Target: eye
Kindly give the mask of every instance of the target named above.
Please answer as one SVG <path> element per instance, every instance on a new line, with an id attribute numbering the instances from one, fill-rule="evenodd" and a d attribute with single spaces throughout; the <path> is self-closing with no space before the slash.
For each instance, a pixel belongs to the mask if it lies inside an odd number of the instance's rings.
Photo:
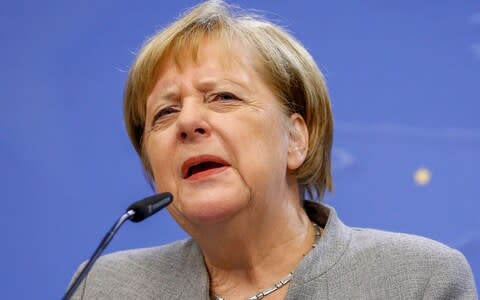
<path id="1" fill-rule="evenodd" d="M 179 109 L 175 107 L 165 107 L 156 113 L 152 121 L 153 121 L 153 124 L 160 120 L 169 116 L 170 115 L 179 111 Z"/>
<path id="2" fill-rule="evenodd" d="M 239 100 L 239 98 L 235 95 L 229 92 L 221 92 L 213 95 L 211 100 L 209 101 L 226 101 Z"/>

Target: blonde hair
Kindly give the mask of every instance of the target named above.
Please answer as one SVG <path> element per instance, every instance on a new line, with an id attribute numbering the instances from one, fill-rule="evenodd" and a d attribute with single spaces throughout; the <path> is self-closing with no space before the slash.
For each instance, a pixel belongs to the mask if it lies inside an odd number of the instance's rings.
<path id="1" fill-rule="evenodd" d="M 181 63 L 180 53 L 190 50 L 195 60 L 198 47 L 206 37 L 223 42 L 227 51 L 233 41 L 239 40 L 250 49 L 256 59 L 254 68 L 276 95 L 287 114 L 298 113 L 304 118 L 309 132 L 308 149 L 305 161 L 295 173 L 301 192 L 309 194 L 310 198 L 321 199 L 326 189 L 332 191 L 331 160 L 331 150 L 333 138 L 333 120 L 328 93 L 324 78 L 312 57 L 294 37 L 278 26 L 258 16 L 243 12 L 219 0 L 204 2 L 190 10 L 176 21 L 147 40 L 137 56 L 129 73 L 124 92 L 124 118 L 130 140 L 141 158 L 148 177 L 152 179 L 151 168 L 143 149 L 146 113 L 146 100 L 156 83 L 161 63 L 171 54 L 177 63 Z"/>

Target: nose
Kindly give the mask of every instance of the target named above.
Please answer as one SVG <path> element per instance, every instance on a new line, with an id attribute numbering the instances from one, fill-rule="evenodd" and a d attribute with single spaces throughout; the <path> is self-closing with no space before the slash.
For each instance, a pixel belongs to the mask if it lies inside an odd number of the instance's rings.
<path id="1" fill-rule="evenodd" d="M 207 119 L 206 113 L 204 109 L 201 104 L 197 104 L 190 102 L 184 101 L 183 105 L 178 117 L 177 122 L 177 139 L 184 143 L 189 142 L 194 142 L 198 140 L 210 136 L 211 130 L 210 124 Z"/>

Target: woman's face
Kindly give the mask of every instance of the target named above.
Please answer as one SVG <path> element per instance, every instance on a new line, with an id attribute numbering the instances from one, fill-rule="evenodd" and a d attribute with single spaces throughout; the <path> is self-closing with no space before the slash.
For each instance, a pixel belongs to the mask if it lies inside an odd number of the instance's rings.
<path id="1" fill-rule="evenodd" d="M 164 61 L 158 80 L 147 100 L 144 148 L 152 170 L 156 190 L 172 192 L 174 199 L 168 210 L 181 225 L 222 221 L 243 212 L 260 214 L 280 203 L 278 198 L 283 196 L 290 175 L 287 170 L 297 168 L 296 156 L 288 151 L 292 146 L 289 128 L 292 119 L 285 115 L 278 100 L 252 68 L 252 60 L 246 48 L 238 47 L 227 56 L 220 43 L 206 42 L 200 45 L 196 62 L 188 54 L 180 69 L 172 58 Z"/>

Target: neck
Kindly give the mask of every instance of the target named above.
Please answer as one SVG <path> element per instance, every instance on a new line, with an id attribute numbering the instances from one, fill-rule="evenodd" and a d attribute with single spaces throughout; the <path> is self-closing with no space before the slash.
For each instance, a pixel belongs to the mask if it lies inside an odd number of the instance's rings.
<path id="1" fill-rule="evenodd" d="M 242 213 L 227 222 L 206 228 L 196 233 L 194 237 L 202 250 L 211 281 L 211 291 L 227 299 L 244 298 L 255 294 L 260 290 L 270 287 L 294 270 L 304 255 L 310 251 L 315 238 L 315 230 L 301 206 L 299 201 L 286 201 L 266 211 L 260 219 L 257 214 Z M 253 208 L 254 212 L 259 210 Z"/>

